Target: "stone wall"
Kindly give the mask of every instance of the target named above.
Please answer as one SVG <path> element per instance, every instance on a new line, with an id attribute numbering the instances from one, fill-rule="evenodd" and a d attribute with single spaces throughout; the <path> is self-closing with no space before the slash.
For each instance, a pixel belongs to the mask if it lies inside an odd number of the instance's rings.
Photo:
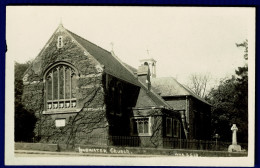
<path id="1" fill-rule="evenodd" d="M 23 79 L 24 85 L 24 89 L 22 98 L 22 102 L 26 108 L 34 111 L 38 121 L 35 128 L 35 133 L 41 142 L 60 143 L 65 143 L 72 146 L 74 143 L 87 144 L 84 137 L 98 135 L 107 134 L 108 130 L 108 123 L 106 119 L 106 107 L 104 97 L 105 93 L 104 88 L 104 76 L 103 67 L 88 53 L 84 51 L 70 35 L 66 33 L 66 30 L 59 28 L 50 39 L 25 73 Z M 70 64 L 78 70 L 79 76 L 77 77 L 76 92 L 77 106 L 78 112 L 66 112 L 66 114 L 42 114 L 46 109 L 44 103 L 44 93 L 45 85 L 44 74 L 49 67 L 54 64 L 61 61 Z M 56 127 L 54 121 L 59 118 L 66 119 L 66 123 L 65 127 Z M 63 48 L 57 48 L 57 40 L 59 36 L 63 36 Z"/>
<path id="2" fill-rule="evenodd" d="M 210 115 L 211 111 L 210 106 L 190 96 L 187 97 L 187 102 L 185 96 L 177 98 L 174 97 L 172 98 L 165 98 L 168 103 L 176 110 L 185 110 L 186 112 L 185 113 L 187 118 L 188 126 L 188 139 L 210 139 Z M 186 110 L 186 102 L 188 107 L 187 112 Z"/>
<path id="3" fill-rule="evenodd" d="M 130 156 L 135 154 L 146 155 L 164 155 L 168 156 L 187 157 L 246 157 L 248 156 L 248 152 L 244 151 L 245 152 L 236 152 L 220 151 L 198 150 L 176 149 L 151 148 L 127 147 L 104 146 L 100 146 L 86 145 L 76 144 L 74 148 L 66 149 L 66 145 L 60 144 L 53 144 L 31 143 L 15 143 L 15 153 L 42 153 L 42 151 L 49 151 L 54 152 L 59 151 L 61 155 L 67 154 L 76 156 L 80 155 L 78 153 L 82 155 L 86 154 L 86 155 L 98 153 L 99 154 L 120 154 L 117 156 L 125 156 L 126 154 Z M 67 153 L 62 153 L 65 152 Z"/>
<path id="4" fill-rule="evenodd" d="M 208 105 L 194 98 L 190 98 L 190 119 L 191 121 L 190 132 L 192 132 L 192 135 L 191 135 L 193 139 L 207 140 L 211 139 L 210 134 L 211 129 L 210 128 L 211 117 L 210 119 L 211 108 L 210 105 Z"/>
<path id="5" fill-rule="evenodd" d="M 151 130 L 152 134 L 150 140 L 151 145 L 148 147 L 157 147 L 155 148 L 162 147 L 163 145 L 163 138 L 162 140 L 163 134 L 163 119 L 162 115 L 156 116 L 158 115 L 156 115 L 151 118 Z"/>
<path id="6" fill-rule="evenodd" d="M 149 135 L 142 135 L 138 137 L 139 139 L 140 144 L 138 145 L 141 147 L 154 147 L 152 148 L 162 147 L 163 143 L 162 139 L 163 135 L 164 124 L 163 121 L 163 114 L 162 109 L 151 109 L 147 108 L 149 109 L 135 109 L 133 112 L 135 117 L 149 117 L 150 121 L 149 119 L 150 124 L 148 125 L 150 126 L 149 129 L 150 130 Z M 131 125 L 131 129 L 129 130 L 133 130 L 133 125 Z M 132 136 L 138 136 L 133 134 L 132 134 Z"/>

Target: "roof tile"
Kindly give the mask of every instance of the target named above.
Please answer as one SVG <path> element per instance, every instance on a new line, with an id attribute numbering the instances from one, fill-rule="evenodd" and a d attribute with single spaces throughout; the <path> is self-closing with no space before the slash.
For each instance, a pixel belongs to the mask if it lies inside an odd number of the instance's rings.
<path id="1" fill-rule="evenodd" d="M 163 77 L 159 78 L 152 78 L 151 81 L 152 89 L 158 94 L 163 97 L 170 96 L 176 97 L 177 96 L 192 96 L 197 99 L 207 104 L 209 104 L 208 102 L 196 94 L 191 90 L 187 87 L 181 84 L 175 79 L 172 77 Z"/>
<path id="2" fill-rule="evenodd" d="M 171 108 L 171 106 L 158 95 L 154 92 L 152 91 L 148 91 L 146 87 L 142 84 L 134 74 L 137 70 L 131 66 L 125 63 L 124 63 L 112 53 L 100 47 L 81 37 L 66 29 L 67 32 L 86 50 L 99 62 L 105 66 L 104 71 L 105 69 L 105 72 L 118 78 L 133 84 L 142 88 L 146 90 L 146 94 L 159 106 L 168 107 L 166 108 Z"/>

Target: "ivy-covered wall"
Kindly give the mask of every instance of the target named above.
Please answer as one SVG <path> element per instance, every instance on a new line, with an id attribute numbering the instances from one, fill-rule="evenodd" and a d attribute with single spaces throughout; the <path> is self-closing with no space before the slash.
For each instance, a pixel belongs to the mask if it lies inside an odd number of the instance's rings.
<path id="1" fill-rule="evenodd" d="M 75 147 L 76 144 L 89 145 L 103 145 L 115 143 L 114 139 L 108 139 L 110 135 L 115 136 L 130 136 L 131 126 L 130 119 L 136 115 L 145 115 L 142 110 L 142 114 L 134 114 L 132 107 L 151 107 L 157 105 L 149 96 L 145 90 L 135 85 L 105 73 L 106 68 L 102 65 L 76 41 L 73 38 L 63 27 L 59 27 L 50 39 L 25 73 L 23 78 L 24 88 L 22 102 L 26 109 L 34 111 L 38 121 L 35 127 L 35 134 L 40 142 L 51 143 L 65 144 L 69 147 Z M 76 85 L 75 89 L 76 94 L 77 106 L 76 111 L 48 110 L 45 99 L 46 95 L 46 83 L 45 75 L 48 69 L 58 63 L 70 65 L 77 70 Z M 163 126 L 162 110 L 151 110 L 151 137 L 145 137 L 140 137 L 141 146 L 158 147 L 162 146 Z M 58 128 L 55 124 L 56 119 L 65 119 L 65 126 Z M 58 47 L 57 43 L 60 36 L 62 36 L 62 47 Z"/>
<path id="2" fill-rule="evenodd" d="M 132 107 L 136 106 L 140 88 L 136 86 L 124 81 L 114 77 L 110 75 L 107 75 L 107 85 L 105 98 L 106 102 L 107 117 L 109 125 L 109 135 L 118 136 L 129 136 L 130 134 L 130 119 L 133 115 Z"/>
<path id="3" fill-rule="evenodd" d="M 108 131 L 108 124 L 106 118 L 106 107 L 104 99 L 105 92 L 104 89 L 104 76 L 103 67 L 71 37 L 62 27 L 59 27 L 50 39 L 25 73 L 23 78 L 24 88 L 22 99 L 22 102 L 26 108 L 34 111 L 38 121 L 35 127 L 35 134 L 41 142 L 56 143 L 65 143 L 69 145 L 73 145 L 78 143 L 85 144 L 89 137 L 96 135 L 102 136 L 103 135 L 107 135 Z M 76 90 L 77 108 L 79 112 L 74 113 L 56 114 L 45 114 L 42 112 L 46 111 L 44 103 L 45 87 L 45 83 L 44 74 L 47 68 L 60 61 L 68 63 L 75 67 L 78 71 L 79 75 L 77 78 Z M 59 118 L 65 119 L 66 123 L 65 127 L 55 127 L 55 119 L 61 119 Z M 63 39 L 63 44 L 62 48 L 57 48 L 57 40 L 60 35 Z"/>

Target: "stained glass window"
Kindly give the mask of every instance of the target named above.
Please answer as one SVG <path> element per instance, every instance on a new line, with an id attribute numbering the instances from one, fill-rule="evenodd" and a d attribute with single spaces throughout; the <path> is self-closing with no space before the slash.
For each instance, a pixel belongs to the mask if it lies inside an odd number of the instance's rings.
<path id="1" fill-rule="evenodd" d="M 55 66 L 48 71 L 46 75 L 46 101 L 46 109 L 49 110 L 63 109 L 76 108 L 77 104 L 76 99 L 76 90 L 77 80 L 75 70 L 71 67 L 67 65 L 60 64 L 56 66 Z"/>
<path id="2" fill-rule="evenodd" d="M 62 66 L 61 67 L 59 70 L 59 99 L 64 99 L 64 88 L 65 90 L 64 83 L 64 68 L 66 67 Z"/>

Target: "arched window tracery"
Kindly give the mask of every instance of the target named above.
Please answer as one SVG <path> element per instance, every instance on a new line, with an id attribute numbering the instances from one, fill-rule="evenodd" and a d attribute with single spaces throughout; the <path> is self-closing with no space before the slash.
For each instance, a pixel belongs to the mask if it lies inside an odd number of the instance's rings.
<path id="1" fill-rule="evenodd" d="M 60 110 L 73 109 L 77 107 L 76 92 L 77 75 L 78 75 L 75 69 L 70 66 L 69 64 L 64 64 L 60 63 L 58 64 L 53 66 L 49 68 L 49 69 L 45 74 L 45 90 L 46 96 L 45 110 L 50 111 L 56 110 Z"/>

